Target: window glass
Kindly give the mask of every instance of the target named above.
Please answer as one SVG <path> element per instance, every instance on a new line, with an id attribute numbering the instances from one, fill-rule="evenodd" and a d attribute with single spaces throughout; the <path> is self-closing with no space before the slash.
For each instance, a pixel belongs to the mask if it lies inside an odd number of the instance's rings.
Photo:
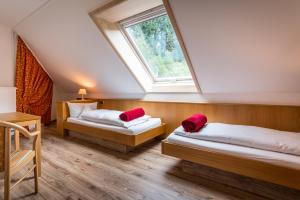
<path id="1" fill-rule="evenodd" d="M 167 14 L 163 14 L 161 15 L 152 17 L 152 18 L 140 21 L 141 22 L 137 21 L 133 24 L 124 26 L 123 28 L 131 44 L 145 65 L 155 81 L 192 81 L 192 77 L 187 64 L 179 43 L 171 23 Z"/>

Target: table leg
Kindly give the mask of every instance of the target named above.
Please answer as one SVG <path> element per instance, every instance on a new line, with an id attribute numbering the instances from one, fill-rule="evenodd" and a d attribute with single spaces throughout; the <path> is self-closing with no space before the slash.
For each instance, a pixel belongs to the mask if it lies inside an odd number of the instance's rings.
<path id="1" fill-rule="evenodd" d="M 14 133 L 15 147 L 15 151 L 19 151 L 20 147 L 20 142 L 19 131 L 17 130 L 16 129 Z"/>
<path id="2" fill-rule="evenodd" d="M 39 131 L 40 131 L 40 133 L 37 138 L 37 150 L 36 148 L 37 154 L 37 168 L 39 178 L 41 175 L 41 133 L 42 135 L 41 130 L 41 122 L 42 121 L 38 120 L 36 122 L 36 130 Z"/>

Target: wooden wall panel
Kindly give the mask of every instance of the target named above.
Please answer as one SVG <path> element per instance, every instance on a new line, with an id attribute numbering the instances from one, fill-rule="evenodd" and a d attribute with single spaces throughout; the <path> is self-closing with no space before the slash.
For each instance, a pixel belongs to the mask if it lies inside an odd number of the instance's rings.
<path id="1" fill-rule="evenodd" d="M 209 122 L 218 122 L 247 125 L 251 125 L 288 131 L 300 132 L 300 106 L 284 106 L 262 105 L 229 104 L 184 103 L 170 102 L 157 102 L 134 100 L 122 100 L 104 99 L 103 102 L 102 108 L 122 110 L 126 110 L 135 107 L 142 107 L 145 109 L 146 113 L 155 117 L 159 117 L 163 118 L 163 121 L 167 123 L 167 133 L 170 133 L 179 126 L 182 120 L 191 115 L 198 112 L 204 113 L 208 118 Z"/>
<path id="2" fill-rule="evenodd" d="M 5 136 L 5 129 L 4 127 L 0 127 L 0 172 L 3 172 L 4 170 L 4 165 L 5 149 L 5 142 L 4 144 Z"/>

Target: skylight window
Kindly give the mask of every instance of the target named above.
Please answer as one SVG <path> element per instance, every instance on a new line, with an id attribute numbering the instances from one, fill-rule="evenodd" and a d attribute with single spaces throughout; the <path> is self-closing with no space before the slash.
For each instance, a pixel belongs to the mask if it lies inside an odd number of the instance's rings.
<path id="1" fill-rule="evenodd" d="M 192 82 L 192 77 L 188 66 L 172 25 L 164 7 L 159 7 L 135 16 L 129 18 L 120 22 L 123 32 L 139 58 L 152 78 L 154 82 L 177 82 L 181 81 L 188 82 Z"/>
<path id="2" fill-rule="evenodd" d="M 192 93 L 199 92 L 200 88 L 198 84 L 197 79 L 193 71 L 193 67 L 175 19 L 168 1 L 156 0 L 127 0 L 125 1 L 113 0 L 91 12 L 90 15 L 102 34 L 103 34 L 119 57 L 146 93 Z"/>

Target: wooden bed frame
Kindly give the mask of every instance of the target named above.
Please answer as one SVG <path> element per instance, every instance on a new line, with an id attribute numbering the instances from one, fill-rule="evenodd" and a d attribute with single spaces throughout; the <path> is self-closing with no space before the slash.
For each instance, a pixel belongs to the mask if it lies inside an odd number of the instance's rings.
<path id="1" fill-rule="evenodd" d="M 179 158 L 188 161 L 204 165 L 218 169 L 253 178 L 289 187 L 295 189 L 300 190 L 300 167 L 289 167 L 283 164 L 277 163 L 272 162 L 272 160 L 263 160 L 255 159 L 250 157 L 234 155 L 227 153 L 212 150 L 189 147 L 182 145 L 171 143 L 166 140 L 162 141 L 162 152 L 163 154 Z"/>
<path id="2" fill-rule="evenodd" d="M 82 125 L 74 123 L 67 122 L 67 118 L 69 117 L 69 109 L 67 103 L 69 101 L 62 101 L 57 103 L 57 132 L 59 136 L 65 136 L 65 134 L 68 134 L 68 131 L 72 131 L 76 132 L 93 137 L 118 144 L 125 145 L 129 147 L 136 147 L 150 140 L 165 134 L 166 130 L 166 126 L 163 122 L 161 126 L 160 126 L 144 132 L 136 135 L 129 135 L 111 131 Z M 102 101 L 92 100 L 76 100 L 69 102 L 78 103 L 87 103 L 98 102 L 98 108 L 100 108 L 103 103 Z"/>

